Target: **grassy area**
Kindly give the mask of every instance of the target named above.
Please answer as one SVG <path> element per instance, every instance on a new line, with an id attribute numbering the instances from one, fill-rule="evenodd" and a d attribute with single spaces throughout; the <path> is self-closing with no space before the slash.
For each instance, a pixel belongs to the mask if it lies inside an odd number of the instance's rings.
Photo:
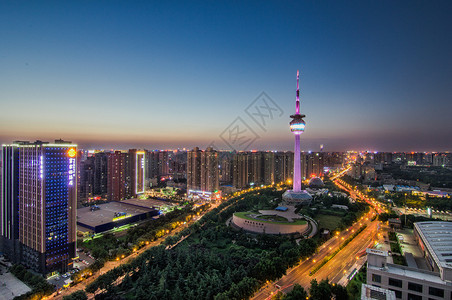
<path id="1" fill-rule="evenodd" d="M 279 222 L 287 222 L 289 221 L 285 218 L 277 215 L 260 215 L 256 217 L 256 218 L 260 220 L 272 221 Z"/>
<path id="2" fill-rule="evenodd" d="M 286 219 L 281 217 L 281 219 L 285 219 L 284 220 L 278 221 L 273 221 L 263 220 L 259 218 L 253 218 L 248 215 L 250 214 L 254 214 L 251 212 L 237 212 L 233 214 L 237 216 L 239 216 L 238 217 L 253 221 L 257 221 L 265 223 L 275 223 L 282 224 L 299 225 L 303 225 L 307 223 L 305 220 L 299 219 L 295 220 L 292 222 L 290 222 Z M 276 216 L 271 216 L 273 218 Z M 265 217 L 269 217 L 270 216 L 265 216 Z"/>
<path id="3" fill-rule="evenodd" d="M 319 223 L 319 228 L 327 228 L 331 231 L 337 228 L 341 222 L 341 217 L 337 216 L 327 215 L 322 214 L 318 214 L 315 218 Z"/>
<path id="4" fill-rule="evenodd" d="M 332 216 L 337 216 L 342 217 L 348 212 L 339 209 L 335 210 L 331 209 L 321 209 L 320 212 L 322 214 L 326 214 Z"/>
<path id="5" fill-rule="evenodd" d="M 400 256 L 394 255 L 392 256 L 394 264 L 403 265 L 403 266 L 407 266 L 406 260 L 404 256 Z"/>

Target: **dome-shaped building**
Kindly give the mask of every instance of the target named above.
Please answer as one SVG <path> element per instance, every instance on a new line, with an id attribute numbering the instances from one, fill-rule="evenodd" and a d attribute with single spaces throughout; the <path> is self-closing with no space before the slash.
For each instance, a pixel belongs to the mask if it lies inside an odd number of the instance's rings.
<path id="1" fill-rule="evenodd" d="M 309 183 L 309 187 L 314 189 L 323 188 L 324 186 L 324 184 L 321 178 L 317 177 L 314 177 L 310 179 Z"/>

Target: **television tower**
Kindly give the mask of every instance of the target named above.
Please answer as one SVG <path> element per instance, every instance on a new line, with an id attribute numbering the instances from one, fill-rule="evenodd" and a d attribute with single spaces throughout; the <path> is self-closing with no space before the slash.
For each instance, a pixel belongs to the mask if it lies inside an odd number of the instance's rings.
<path id="1" fill-rule="evenodd" d="M 306 123 L 303 119 L 305 116 L 304 114 L 300 114 L 299 86 L 299 72 L 297 69 L 297 79 L 296 102 L 296 110 L 295 114 L 290 116 L 292 119 L 290 126 L 291 132 L 293 132 L 295 136 L 294 157 L 294 165 L 293 186 L 293 192 L 301 192 L 301 171 L 300 148 L 300 136 L 304 131 Z"/>

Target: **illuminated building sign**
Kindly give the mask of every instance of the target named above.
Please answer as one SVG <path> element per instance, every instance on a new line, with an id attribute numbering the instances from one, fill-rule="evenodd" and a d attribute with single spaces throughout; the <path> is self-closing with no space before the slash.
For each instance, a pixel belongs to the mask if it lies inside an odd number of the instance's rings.
<path id="1" fill-rule="evenodd" d="M 69 186 L 73 186 L 74 182 L 76 166 L 75 168 L 75 158 L 69 158 L 69 170 L 68 172 Z"/>
<path id="2" fill-rule="evenodd" d="M 68 151 L 68 156 L 72 158 L 74 158 L 76 155 L 76 150 L 74 148 L 70 148 Z"/>
<path id="3" fill-rule="evenodd" d="M 135 193 L 137 194 L 141 194 L 145 192 L 145 152 L 143 151 L 137 151 L 136 156 L 136 167 L 135 165 L 136 171 L 136 176 Z"/>
<path id="4" fill-rule="evenodd" d="M 39 171 L 40 175 L 40 179 L 44 178 L 43 177 L 43 157 L 41 154 L 40 159 L 40 169 Z"/>
<path id="5" fill-rule="evenodd" d="M 131 217 L 133 215 L 129 214 L 123 214 L 118 216 L 113 218 L 113 221 L 116 221 Z"/>

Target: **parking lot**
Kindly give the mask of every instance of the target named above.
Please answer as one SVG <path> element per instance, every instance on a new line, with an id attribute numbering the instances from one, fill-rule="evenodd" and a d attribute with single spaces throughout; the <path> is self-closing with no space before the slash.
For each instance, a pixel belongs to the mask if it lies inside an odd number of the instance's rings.
<path id="1" fill-rule="evenodd" d="M 73 269 L 66 273 L 55 276 L 52 277 L 47 280 L 48 282 L 55 285 L 57 290 L 58 289 L 63 288 L 68 281 L 74 273 L 78 270 L 82 270 L 89 266 L 90 265 L 95 261 L 92 257 L 81 251 L 77 251 L 77 253 L 79 257 L 76 261 L 74 261 Z"/>

